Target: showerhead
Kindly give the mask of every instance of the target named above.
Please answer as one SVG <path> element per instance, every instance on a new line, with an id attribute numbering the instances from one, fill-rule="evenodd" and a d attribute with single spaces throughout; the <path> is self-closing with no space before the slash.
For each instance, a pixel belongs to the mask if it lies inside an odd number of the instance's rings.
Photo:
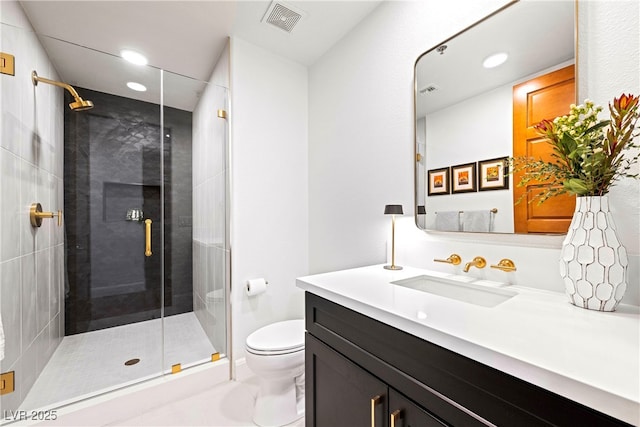
<path id="1" fill-rule="evenodd" d="M 93 108 L 94 106 L 93 102 L 89 100 L 85 100 L 81 98 L 76 98 L 76 100 L 68 105 L 72 111 L 83 111 L 88 110 Z"/>
<path id="2" fill-rule="evenodd" d="M 82 99 L 78 94 L 76 90 L 70 85 L 65 83 L 56 81 L 41 77 L 37 75 L 36 71 L 32 71 L 32 81 L 35 87 L 39 83 L 37 82 L 42 82 L 64 88 L 74 97 L 74 102 L 70 103 L 69 106 L 72 111 L 84 111 L 95 107 L 91 101 Z"/>

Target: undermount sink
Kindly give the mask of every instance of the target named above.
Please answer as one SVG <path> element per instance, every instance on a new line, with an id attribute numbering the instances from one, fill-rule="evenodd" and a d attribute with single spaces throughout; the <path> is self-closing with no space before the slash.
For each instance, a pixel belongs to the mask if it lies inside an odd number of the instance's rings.
<path id="1" fill-rule="evenodd" d="M 426 275 L 421 275 L 409 278 L 391 282 L 391 284 L 405 287 L 464 302 L 486 307 L 494 307 L 504 302 L 517 295 L 517 292 L 509 290 L 493 288 L 489 288 L 481 285 L 475 285 L 454 280 Z"/>

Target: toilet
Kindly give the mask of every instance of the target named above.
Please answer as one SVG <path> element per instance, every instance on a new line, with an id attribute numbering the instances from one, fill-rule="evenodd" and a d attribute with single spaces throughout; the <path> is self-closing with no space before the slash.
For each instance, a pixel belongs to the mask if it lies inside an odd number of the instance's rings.
<path id="1" fill-rule="evenodd" d="M 304 415 L 304 337 L 305 327 L 303 318 L 278 322 L 262 327 L 248 336 L 246 340 L 246 364 L 256 375 L 260 383 L 253 418 L 254 423 L 260 426 L 282 426 L 291 423 Z"/>

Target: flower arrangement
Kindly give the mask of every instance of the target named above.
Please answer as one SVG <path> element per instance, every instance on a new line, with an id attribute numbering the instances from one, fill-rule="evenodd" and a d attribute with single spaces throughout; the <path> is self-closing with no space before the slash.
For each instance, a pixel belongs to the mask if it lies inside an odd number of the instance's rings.
<path id="1" fill-rule="evenodd" d="M 552 157 L 550 161 L 525 157 L 511 159 L 512 172 L 525 172 L 517 186 L 525 186 L 531 182 L 542 183 L 544 190 L 536 194 L 533 199 L 541 203 L 551 197 L 566 193 L 574 194 L 578 196 L 601 196 L 606 194 L 617 180 L 624 178 L 638 178 L 640 174 L 632 172 L 632 168 L 640 157 L 640 152 L 628 151 L 640 148 L 639 144 L 634 143 L 633 139 L 640 135 L 637 131 L 636 124 L 640 115 L 639 100 L 638 96 L 622 94 L 619 98 L 614 98 L 613 102 L 609 104 L 610 120 L 598 120 L 598 114 L 604 109 L 589 100 L 578 106 L 572 104 L 568 115 L 555 118 L 553 121 L 544 120 L 533 127 L 553 148 Z"/>

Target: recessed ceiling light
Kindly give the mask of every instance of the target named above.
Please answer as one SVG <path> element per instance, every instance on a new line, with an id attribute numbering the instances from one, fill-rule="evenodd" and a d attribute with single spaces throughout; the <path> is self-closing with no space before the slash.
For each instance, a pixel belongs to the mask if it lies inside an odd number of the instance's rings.
<path id="1" fill-rule="evenodd" d="M 127 85 L 129 88 L 135 91 L 143 92 L 147 90 L 147 88 L 143 85 L 139 83 L 133 82 L 128 82 Z"/>
<path id="2" fill-rule="evenodd" d="M 498 66 L 502 64 L 506 61 L 508 57 L 508 53 L 500 52 L 502 53 L 498 53 L 488 56 L 483 62 L 483 66 L 486 68 L 493 68 Z"/>
<path id="3" fill-rule="evenodd" d="M 137 52 L 129 50 L 122 50 L 121 53 L 121 57 L 126 60 L 134 64 L 139 65 L 146 65 L 148 62 L 147 58 L 141 54 Z"/>

